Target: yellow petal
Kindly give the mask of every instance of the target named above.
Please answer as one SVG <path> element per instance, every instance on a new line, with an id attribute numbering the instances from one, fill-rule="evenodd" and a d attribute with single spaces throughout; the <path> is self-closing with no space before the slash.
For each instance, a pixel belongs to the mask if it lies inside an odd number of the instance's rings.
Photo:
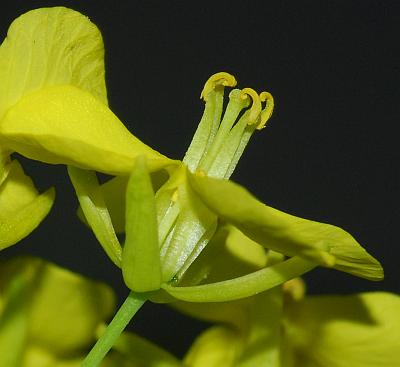
<path id="1" fill-rule="evenodd" d="M 26 311 L 28 306 L 26 302 L 26 294 L 29 289 L 29 282 L 24 275 L 19 274 L 5 284 L 0 281 L 0 294 L 1 298 L 0 317 L 0 366 L 19 367 L 22 360 L 22 355 L 25 348 L 27 331 L 28 328 Z"/>
<path id="2" fill-rule="evenodd" d="M 118 352 L 122 360 L 127 363 L 122 365 L 128 367 L 140 367 L 144 366 L 149 367 L 184 367 L 182 363 L 174 356 L 159 346 L 137 335 L 125 331 L 119 338 L 113 348 L 113 350 Z M 113 360 L 113 356 L 111 352 L 111 360 Z M 121 366 L 119 363 L 114 366 Z"/>
<path id="3" fill-rule="evenodd" d="M 40 195 L 38 193 L 29 177 L 24 174 L 22 168 L 15 159 L 10 165 L 8 176 L 0 187 L 0 249 L 3 249 L 16 243 L 33 231 L 48 214 L 54 201 L 54 190 L 51 189 Z"/>
<path id="4" fill-rule="evenodd" d="M 304 301 L 291 305 L 287 326 L 287 337 L 298 360 L 298 366 L 339 367 L 389 367 L 400 366 L 400 297 L 391 293 L 378 292 L 374 293 L 363 293 L 352 296 L 323 296 L 307 297 Z"/>
<path id="5" fill-rule="evenodd" d="M 211 178 L 198 175 L 187 175 L 194 190 L 201 198 L 207 206 L 221 218 L 237 227 L 248 237 L 266 247 L 289 256 L 301 256 L 322 265 L 332 267 L 362 277 L 372 280 L 381 280 L 383 276 L 383 271 L 380 263 L 367 252 L 349 233 L 338 227 L 305 219 L 288 214 L 263 204 L 254 197 L 244 188 L 230 181 Z"/>
<path id="6" fill-rule="evenodd" d="M 15 106 L 10 109 L 0 124 L 0 138 L 5 146 L 32 159 L 54 164 L 68 164 L 82 168 L 95 170 L 115 175 L 120 174 L 129 174 L 133 167 L 134 158 L 143 154 L 147 159 L 149 171 L 157 170 L 174 162 L 152 149 L 131 134 L 109 108 L 87 92 L 72 86 L 63 86 L 47 87 L 23 97 Z"/>
<path id="7" fill-rule="evenodd" d="M 77 12 L 63 7 L 37 9 L 30 11 L 16 19 L 11 25 L 6 38 L 0 47 L 0 121 L 8 108 L 16 103 L 21 97 L 29 92 L 37 90 L 45 86 L 70 84 L 92 93 L 97 98 L 104 103 L 107 103 L 104 75 L 104 50 L 101 34 L 97 28 L 88 18 Z"/>
<path id="8" fill-rule="evenodd" d="M 0 145 L 0 187 L 2 183 L 3 183 L 9 172 L 10 166 L 10 162 L 9 151 L 8 153 L 5 149 L 4 151 Z"/>
<path id="9" fill-rule="evenodd" d="M 108 286 L 90 280 L 37 258 L 23 257 L 13 259 L 6 262 L 2 262 L 0 268 L 0 292 L 14 277 L 23 276 L 28 281 L 29 289 L 25 294 L 24 303 L 26 307 L 27 326 L 28 330 L 26 343 L 41 348 L 54 355 L 63 356 L 76 356 L 94 344 L 96 328 L 110 317 L 115 305 L 115 299 L 112 291 Z"/>
<path id="10" fill-rule="evenodd" d="M 241 352 L 243 341 L 241 334 L 236 330 L 226 327 L 218 327 L 220 326 L 208 329 L 197 338 L 191 347 L 184 359 L 185 366 L 192 367 L 234 367 L 237 359 Z"/>
<path id="11" fill-rule="evenodd" d="M 31 305 L 30 322 L 30 329 L 31 337 L 38 343 L 55 352 L 62 353 L 69 351 L 76 351 L 89 346 L 94 342 L 94 333 L 98 324 L 112 315 L 114 307 L 114 296 L 111 289 L 104 285 L 90 281 L 73 273 L 50 264 L 46 264 L 41 269 L 40 282 L 35 289 L 35 297 Z"/>
<path id="12" fill-rule="evenodd" d="M 74 356 L 73 358 L 62 356 L 57 356 L 45 349 L 40 347 L 34 346 L 28 346 L 25 351 L 23 361 L 20 367 L 31 367 L 35 366 L 46 367 L 80 367 L 82 362 L 84 358 L 84 352 L 81 357 Z"/>

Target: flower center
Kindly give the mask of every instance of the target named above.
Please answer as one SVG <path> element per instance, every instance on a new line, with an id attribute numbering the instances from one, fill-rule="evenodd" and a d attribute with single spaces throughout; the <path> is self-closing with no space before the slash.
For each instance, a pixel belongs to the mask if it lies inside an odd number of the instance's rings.
<path id="1" fill-rule="evenodd" d="M 205 109 L 196 132 L 183 160 L 182 168 L 176 170 L 169 180 L 156 194 L 156 203 L 158 214 L 160 251 L 163 277 L 163 281 L 179 280 L 184 273 L 205 247 L 215 232 L 218 222 L 216 215 L 209 210 L 192 191 L 186 179 L 187 168 L 193 173 L 223 179 L 227 179 L 231 176 L 250 138 L 255 130 L 263 128 L 271 115 L 273 108 L 273 97 L 265 91 L 259 95 L 256 91 L 250 88 L 234 89 L 229 93 L 229 101 L 223 113 L 225 87 L 236 87 L 236 79 L 228 73 L 221 72 L 211 76 L 204 86 L 201 97 L 205 102 Z"/>

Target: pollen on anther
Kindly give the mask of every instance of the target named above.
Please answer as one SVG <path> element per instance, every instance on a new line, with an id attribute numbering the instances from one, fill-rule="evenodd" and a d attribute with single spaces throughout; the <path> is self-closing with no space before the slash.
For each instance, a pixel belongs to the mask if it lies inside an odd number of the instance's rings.
<path id="1" fill-rule="evenodd" d="M 214 74 L 209 78 L 205 84 L 200 96 L 202 100 L 207 101 L 209 93 L 214 90 L 217 86 L 230 87 L 232 87 L 236 86 L 237 82 L 234 76 L 226 72 L 219 72 L 215 74 Z"/>
<path id="2" fill-rule="evenodd" d="M 257 123 L 259 119 L 261 113 L 261 109 L 262 109 L 260 97 L 256 91 L 254 89 L 250 88 L 243 88 L 241 92 L 241 99 L 245 99 L 249 97 L 252 99 L 252 104 L 250 108 L 249 118 L 248 123 L 250 125 Z"/>
<path id="3" fill-rule="evenodd" d="M 204 177 L 206 176 L 206 172 L 204 170 L 200 169 L 201 170 L 196 170 L 195 173 L 195 175 L 200 177 Z"/>
<path id="4" fill-rule="evenodd" d="M 172 195 L 171 200 L 172 202 L 176 202 L 178 199 L 179 195 L 178 190 L 175 190 Z"/>
<path id="5" fill-rule="evenodd" d="M 263 91 L 260 95 L 260 98 L 261 102 L 265 102 L 266 104 L 264 108 L 261 112 L 261 115 L 260 122 L 257 127 L 258 131 L 265 127 L 265 125 L 270 118 L 273 112 L 274 106 L 274 99 L 272 95 L 268 92 Z"/>

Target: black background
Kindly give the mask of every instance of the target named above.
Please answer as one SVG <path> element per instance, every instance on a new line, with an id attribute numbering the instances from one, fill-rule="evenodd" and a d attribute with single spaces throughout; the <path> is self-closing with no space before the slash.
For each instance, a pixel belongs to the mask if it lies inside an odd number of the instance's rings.
<path id="1" fill-rule="evenodd" d="M 224 70 L 233 73 L 239 81 L 239 86 L 271 91 L 276 101 L 276 110 L 268 127 L 254 136 L 233 177 L 269 205 L 300 216 L 341 226 L 353 234 L 384 265 L 386 277 L 383 282 L 373 283 L 331 270 L 318 269 L 306 276 L 310 293 L 348 293 L 372 290 L 385 290 L 399 293 L 399 181 L 398 164 L 399 76 L 398 27 L 400 8 L 397 1 L 365 1 L 265 1 L 233 2 L 213 1 L 3 1 L 0 13 L 0 31 L 3 38 L 11 21 L 24 11 L 43 6 L 65 5 L 88 15 L 101 30 L 105 41 L 107 78 L 110 106 L 135 135 L 161 152 L 173 158 L 182 158 L 201 115 L 204 104 L 198 98 L 204 82 L 213 73 Z M 122 299 L 127 293 L 119 272 L 106 257 L 92 235 L 74 216 L 77 203 L 63 167 L 50 167 L 21 158 L 25 168 L 40 189 L 56 185 L 57 199 L 51 214 L 33 234 L 16 246 L 3 252 L 2 256 L 26 253 L 38 255 L 78 272 L 111 284 Z M 147 304 L 136 316 L 134 330 L 167 347 L 180 356 L 197 332 L 204 326 L 174 313 L 164 306 Z"/>

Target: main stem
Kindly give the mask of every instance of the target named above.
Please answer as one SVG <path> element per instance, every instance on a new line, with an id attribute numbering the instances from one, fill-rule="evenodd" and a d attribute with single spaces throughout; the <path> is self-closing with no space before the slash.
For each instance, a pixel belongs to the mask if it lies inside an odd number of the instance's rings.
<path id="1" fill-rule="evenodd" d="M 104 332 L 86 357 L 82 363 L 81 367 L 98 367 L 106 355 L 113 346 L 118 338 L 136 313 L 146 301 L 145 295 L 138 294 L 131 291 L 130 293 Z"/>

